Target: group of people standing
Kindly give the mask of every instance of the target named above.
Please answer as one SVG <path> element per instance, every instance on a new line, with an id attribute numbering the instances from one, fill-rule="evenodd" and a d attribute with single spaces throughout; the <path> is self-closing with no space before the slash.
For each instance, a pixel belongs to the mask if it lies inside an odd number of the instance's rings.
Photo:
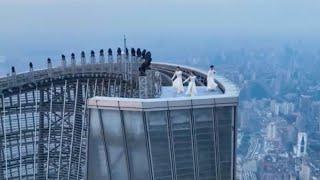
<path id="1" fill-rule="evenodd" d="M 184 82 L 182 79 L 182 77 L 183 73 L 180 67 L 177 67 L 175 72 L 172 78 L 172 85 L 176 90 L 178 94 L 184 93 L 184 85 L 187 81 L 188 82 L 188 86 L 187 88 L 186 95 L 192 96 L 197 95 L 196 80 L 197 77 L 193 71 L 190 71 L 189 76 Z M 216 90 L 217 86 L 214 79 L 215 79 L 215 74 L 216 72 L 213 65 L 211 65 L 209 70 L 207 74 L 207 89 L 208 91 L 212 91 Z"/>

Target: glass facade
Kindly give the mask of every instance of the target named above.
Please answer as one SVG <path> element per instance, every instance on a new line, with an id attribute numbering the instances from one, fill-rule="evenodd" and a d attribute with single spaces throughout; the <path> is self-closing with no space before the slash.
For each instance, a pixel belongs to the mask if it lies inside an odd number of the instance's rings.
<path id="1" fill-rule="evenodd" d="M 174 110 L 169 112 L 170 116 L 169 121 L 171 128 L 171 139 L 173 154 L 175 174 L 177 180 L 190 180 L 194 179 L 195 175 L 195 165 L 193 152 L 194 152 L 192 132 L 191 119 L 191 115 L 190 110 L 182 109 L 184 110 Z"/>
<path id="2" fill-rule="evenodd" d="M 129 166 L 131 174 L 131 179 L 133 180 L 150 179 L 149 176 L 149 165 L 147 149 L 147 144 L 145 128 L 143 120 L 142 113 L 141 112 L 133 111 L 123 111 L 123 117 L 126 136 L 127 147 L 129 163 Z"/>
<path id="3" fill-rule="evenodd" d="M 88 167 L 88 179 L 98 179 L 123 180 L 130 179 L 137 180 L 142 179 L 165 180 L 223 180 L 234 179 L 233 173 L 235 165 L 233 160 L 234 158 L 234 133 L 233 129 L 236 106 L 225 106 L 223 107 L 187 108 L 183 109 L 142 111 L 120 110 L 91 109 L 90 113 L 89 150 L 88 158 L 89 162 Z M 100 123 L 101 127 L 97 127 Z"/>
<path id="4" fill-rule="evenodd" d="M 209 108 L 205 108 L 201 109 L 194 109 L 193 113 L 194 117 L 194 127 L 196 144 L 197 170 L 197 174 L 200 179 L 216 179 L 217 173 L 216 149 L 215 146 L 216 142 L 214 130 L 215 126 L 214 125 L 213 113 L 213 109 Z"/>
<path id="5" fill-rule="evenodd" d="M 173 178 L 172 171 L 172 162 L 170 154 L 171 150 L 170 145 L 170 138 L 168 130 L 168 120 L 166 111 L 157 111 L 153 112 L 147 112 L 146 115 L 149 137 L 150 150 L 152 155 L 151 160 L 152 158 L 152 164 L 153 176 L 154 180 L 169 180 Z"/>
<path id="6" fill-rule="evenodd" d="M 231 177 L 233 170 L 231 167 L 233 150 L 232 146 L 233 142 L 233 138 L 232 135 L 234 134 L 232 130 L 232 122 L 233 112 L 231 107 L 218 107 L 220 108 L 215 108 L 215 116 L 216 122 L 215 120 L 216 128 L 216 137 L 217 143 L 218 149 L 217 147 L 218 157 L 218 170 L 220 179 L 231 179 Z"/>
<path id="7" fill-rule="evenodd" d="M 206 84 L 206 75 L 200 71 L 195 71 L 197 76 L 198 96 L 194 97 L 187 97 L 183 94 L 179 97 L 172 91 L 170 78 L 140 78 L 137 70 L 141 61 L 137 60 L 130 68 L 136 67 L 134 73 L 119 72 L 124 67 L 122 63 L 113 63 L 111 55 L 108 63 L 104 63 L 85 65 L 76 65 L 54 68 L 9 76 L 0 79 L 0 179 L 117 179 L 121 180 L 150 179 L 154 180 L 185 179 L 218 179 L 233 176 L 227 173 L 233 171 L 233 151 L 226 148 L 234 148 L 233 117 L 222 115 L 234 111 L 238 101 L 238 91 L 231 83 L 221 77 L 215 76 L 220 88 L 214 92 L 208 92 L 202 85 Z M 152 63 L 152 71 L 159 71 L 161 77 L 172 76 L 177 66 L 163 63 Z M 152 94 L 157 97 L 161 91 L 161 97 L 153 99 L 141 99 L 146 94 Z M 219 103 L 224 106 L 232 106 L 228 110 L 213 108 Z M 191 105 L 193 101 L 206 107 L 196 108 Z M 190 71 L 188 67 L 181 67 L 184 72 Z M 124 109 L 119 103 L 125 99 Z M 110 103 L 106 102 L 108 98 L 114 101 Z M 97 104 L 103 101 L 102 107 Z M 146 83 L 150 79 L 154 83 Z"/>

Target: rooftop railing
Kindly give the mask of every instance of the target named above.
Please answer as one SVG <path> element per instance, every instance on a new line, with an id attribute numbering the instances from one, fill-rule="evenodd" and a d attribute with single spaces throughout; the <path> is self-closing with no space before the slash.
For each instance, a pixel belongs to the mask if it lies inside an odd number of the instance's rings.
<path id="1" fill-rule="evenodd" d="M 117 54 L 114 59 L 111 48 L 109 49 L 106 58 L 103 50 L 100 50 L 98 60 L 97 62 L 94 50 L 90 52 L 90 61 L 88 64 L 85 52 L 81 52 L 80 61 L 77 63 L 76 57 L 74 53 L 71 54 L 70 59 L 70 63 L 67 63 L 66 56 L 62 54 L 60 61 L 60 65 L 53 67 L 52 59 L 48 58 L 47 61 L 47 68 L 40 70 L 34 70 L 32 62 L 29 63 L 29 72 L 26 72 L 18 74 L 15 70 L 15 66 L 11 68 L 11 74 L 7 74 L 7 76 L 0 78 L 0 91 L 14 87 L 18 87 L 30 83 L 34 83 L 38 81 L 45 80 L 64 78 L 67 76 L 71 76 L 92 75 L 100 73 L 123 76 L 124 80 L 129 80 L 139 75 L 139 68 L 140 64 L 144 61 L 144 56 L 138 48 L 137 52 L 132 48 L 130 56 L 127 49 L 123 52 L 119 47 Z"/>

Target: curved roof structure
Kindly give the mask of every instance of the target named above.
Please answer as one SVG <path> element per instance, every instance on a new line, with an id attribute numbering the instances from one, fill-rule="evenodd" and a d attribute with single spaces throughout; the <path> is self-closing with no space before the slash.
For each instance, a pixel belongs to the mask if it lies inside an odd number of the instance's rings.
<path id="1" fill-rule="evenodd" d="M 105 58 L 101 51 L 98 62 L 91 56 L 91 63 L 87 64 L 84 56 L 81 60 L 82 64 L 77 64 L 73 54 L 71 64 L 67 65 L 66 60 L 62 58 L 60 67 L 53 67 L 52 62 L 48 60 L 48 69 L 36 70 L 30 67 L 30 72 L 18 74 L 14 71 L 9 76 L 0 78 L 0 106 L 1 120 L 0 147 L 1 151 L 0 172 L 0 179 L 23 178 L 52 179 L 62 178 L 75 179 L 83 179 L 85 172 L 87 140 L 87 128 L 86 115 L 87 99 L 97 96 L 102 96 L 128 99 L 139 98 L 139 66 L 144 61 L 143 57 L 129 56 L 125 54 L 119 55 L 113 58 L 112 53 Z M 216 81 L 219 86 L 219 91 L 209 95 L 218 101 L 221 98 L 237 99 L 239 92 L 235 85 L 221 76 L 217 76 Z M 165 63 L 156 62 L 151 64 L 151 70 L 160 72 L 162 80 L 161 85 L 166 87 L 171 85 L 170 79 L 174 72 L 176 65 Z M 197 85 L 202 86 L 206 84 L 206 75 L 203 71 L 190 67 L 180 66 L 184 72 L 195 71 L 198 77 Z M 165 97 L 165 90 L 163 96 L 157 99 L 173 98 L 184 100 L 191 97 L 169 97 Z M 204 101 L 208 95 L 198 97 Z M 147 102 L 148 98 L 140 101 Z"/>

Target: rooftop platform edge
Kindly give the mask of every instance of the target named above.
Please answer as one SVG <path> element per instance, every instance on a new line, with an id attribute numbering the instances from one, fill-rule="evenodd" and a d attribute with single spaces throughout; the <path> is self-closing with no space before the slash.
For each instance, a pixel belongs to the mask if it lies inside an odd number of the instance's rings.
<path id="1" fill-rule="evenodd" d="M 185 107 L 194 107 L 229 106 L 236 106 L 239 100 L 237 94 L 216 94 L 214 95 L 207 95 L 193 96 L 177 97 L 155 98 L 146 99 L 134 98 L 109 97 L 98 96 L 88 99 L 87 104 L 89 108 L 96 109 L 115 109 L 138 110 L 167 109 L 177 109 Z"/>

